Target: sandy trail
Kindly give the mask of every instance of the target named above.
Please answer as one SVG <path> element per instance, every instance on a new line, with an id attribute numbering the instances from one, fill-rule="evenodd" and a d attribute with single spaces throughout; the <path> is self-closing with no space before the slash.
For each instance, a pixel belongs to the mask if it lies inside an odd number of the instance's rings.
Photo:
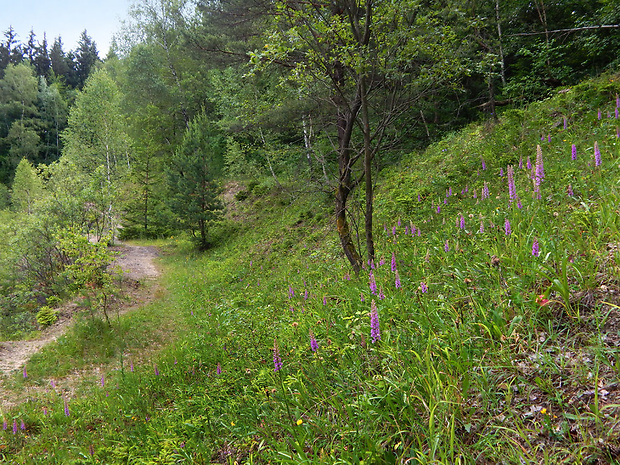
<path id="1" fill-rule="evenodd" d="M 23 341 L 10 341 L 0 342 L 0 373 L 8 374 L 13 371 L 22 369 L 31 356 L 47 344 L 54 341 L 65 332 L 72 322 L 72 315 L 78 306 L 74 303 L 70 303 L 60 308 L 59 318 L 55 324 L 43 331 L 38 339 Z M 159 255 L 156 247 L 125 245 L 119 245 L 113 249 L 121 253 L 114 264 L 122 269 L 124 278 L 137 283 L 147 280 L 155 280 L 159 274 L 153 260 Z M 151 293 L 143 299 L 143 304 L 150 299 Z"/>

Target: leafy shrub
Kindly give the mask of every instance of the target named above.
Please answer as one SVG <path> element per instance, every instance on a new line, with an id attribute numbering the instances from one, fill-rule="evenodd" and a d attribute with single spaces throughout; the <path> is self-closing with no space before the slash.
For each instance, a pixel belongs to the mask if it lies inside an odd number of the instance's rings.
<path id="1" fill-rule="evenodd" d="M 37 321 L 42 327 L 46 327 L 51 325 L 57 321 L 59 311 L 47 306 L 42 306 L 36 316 Z"/>

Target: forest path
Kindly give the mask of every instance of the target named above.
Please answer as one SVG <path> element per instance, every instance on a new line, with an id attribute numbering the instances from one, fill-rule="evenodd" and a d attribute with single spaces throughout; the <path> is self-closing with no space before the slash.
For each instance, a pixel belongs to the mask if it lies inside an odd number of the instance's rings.
<path id="1" fill-rule="evenodd" d="M 123 277 L 125 281 L 129 281 L 130 285 L 125 285 L 124 294 L 130 294 L 130 303 L 122 303 L 121 314 L 136 307 L 136 302 L 142 305 L 152 300 L 154 294 L 152 290 L 147 293 L 139 283 L 147 280 L 151 281 L 157 279 L 159 272 L 154 263 L 154 259 L 159 255 L 158 248 L 149 246 L 138 246 L 126 244 L 119 244 L 112 249 L 121 253 L 112 265 L 120 267 L 123 271 Z M 11 341 L 0 342 L 0 375 L 23 369 L 28 360 L 44 346 L 56 340 L 65 333 L 72 322 L 72 316 L 79 306 L 75 303 L 68 303 L 58 309 L 60 313 L 57 322 L 42 332 L 39 338 L 33 340 Z M 0 387 L 2 383 L 0 378 Z"/>

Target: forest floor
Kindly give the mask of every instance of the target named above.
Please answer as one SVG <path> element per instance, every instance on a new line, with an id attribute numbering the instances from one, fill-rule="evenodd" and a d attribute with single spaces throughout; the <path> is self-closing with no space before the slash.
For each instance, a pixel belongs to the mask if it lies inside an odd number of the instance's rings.
<path id="1" fill-rule="evenodd" d="M 159 271 L 154 263 L 154 259 L 160 254 L 156 247 L 119 244 L 112 249 L 120 254 L 112 266 L 122 269 L 122 287 L 123 299 L 119 299 L 116 303 L 115 313 L 122 314 L 145 305 L 153 299 L 156 293 L 152 285 L 146 286 L 145 282 L 149 281 L 153 284 L 159 276 Z M 32 356 L 48 344 L 55 341 L 67 331 L 74 321 L 74 314 L 81 309 L 78 302 L 69 302 L 59 308 L 58 320 L 51 326 L 42 331 L 37 338 L 28 340 L 10 341 L 0 342 L 0 389 L 3 385 L 3 376 L 8 376 L 16 370 L 22 370 L 24 366 Z M 15 399 L 9 400 L 0 395 L 0 409 L 13 404 Z"/>

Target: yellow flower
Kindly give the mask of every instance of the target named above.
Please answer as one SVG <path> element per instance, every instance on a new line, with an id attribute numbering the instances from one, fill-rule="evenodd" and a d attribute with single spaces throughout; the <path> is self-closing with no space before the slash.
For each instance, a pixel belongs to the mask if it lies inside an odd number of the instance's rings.
<path id="1" fill-rule="evenodd" d="M 541 414 L 545 415 L 547 413 L 547 409 L 546 408 L 542 408 L 540 412 L 541 412 Z"/>
<path id="2" fill-rule="evenodd" d="M 231 426 L 235 426 L 235 424 L 232 420 L 231 422 Z"/>
<path id="3" fill-rule="evenodd" d="M 298 426 L 302 424 L 303 422 L 303 420 L 302 419 L 298 419 L 296 423 L 297 423 Z"/>

